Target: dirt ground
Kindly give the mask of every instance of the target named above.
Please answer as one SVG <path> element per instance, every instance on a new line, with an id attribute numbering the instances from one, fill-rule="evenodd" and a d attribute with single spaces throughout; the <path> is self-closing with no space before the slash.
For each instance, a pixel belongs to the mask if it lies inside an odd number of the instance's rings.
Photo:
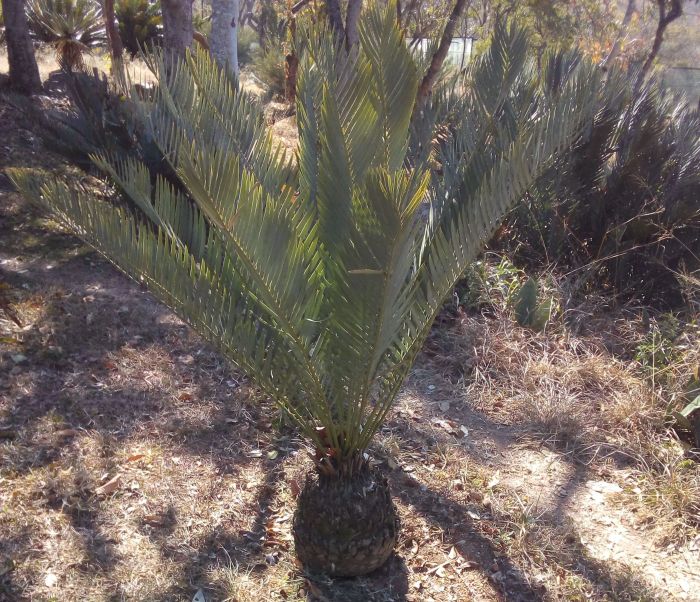
<path id="1" fill-rule="evenodd" d="M 0 291 L 7 312 L 0 317 L 0 600 L 117 601 L 225 601 L 270 600 L 364 601 L 699 600 L 700 587 L 700 537 L 692 530 L 664 538 L 656 521 L 637 502 L 645 494 L 638 450 L 626 435 L 641 426 L 629 420 L 651 396 L 648 386 L 628 365 L 587 334 L 532 334 L 496 316 L 447 311 L 437 326 L 370 453 L 387 471 L 403 526 L 396 554 L 376 575 L 352 580 L 307 577 L 294 562 L 290 525 L 295 500 L 310 464 L 305 445 L 250 382 L 145 291 L 19 198 L 4 175 L 0 175 Z M 0 100 L 0 167 L 27 165 L 61 170 L 61 162 L 47 152 L 21 111 Z M 619 418 L 619 429 L 600 420 L 583 436 L 586 414 L 603 405 Z M 675 449 L 676 441 L 661 432 L 658 444 Z M 643 415 L 654 420 L 653 408 Z"/>

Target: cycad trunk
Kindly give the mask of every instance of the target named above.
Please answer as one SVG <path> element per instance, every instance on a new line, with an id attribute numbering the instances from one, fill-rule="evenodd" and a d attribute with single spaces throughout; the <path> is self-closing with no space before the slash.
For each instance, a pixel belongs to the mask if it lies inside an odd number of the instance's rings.
<path id="1" fill-rule="evenodd" d="M 218 65 L 223 68 L 227 68 L 229 72 L 237 77 L 239 72 L 237 49 L 237 42 L 239 7 L 239 0 L 212 0 L 212 23 L 210 39 L 211 52 Z"/>
<path id="2" fill-rule="evenodd" d="M 350 475 L 340 474 L 330 476 L 324 474 L 310 475 L 298 499 L 297 509 L 294 516 L 293 531 L 297 556 L 307 571 L 341 577 L 365 575 L 381 567 L 391 555 L 396 544 L 399 530 L 399 522 L 386 478 L 378 469 L 364 465 L 359 471 Z"/>
<path id="3" fill-rule="evenodd" d="M 10 86 L 20 93 L 30 94 L 41 91 L 41 81 L 34 53 L 34 49 L 30 36 L 25 11 L 24 0 L 2 0 L 2 5 L 8 55 Z"/>
<path id="4" fill-rule="evenodd" d="M 162 0 L 162 12 L 164 35 L 164 45 L 166 50 L 178 55 L 184 55 L 186 49 L 192 45 L 193 41 L 192 6 L 192 0 Z"/>

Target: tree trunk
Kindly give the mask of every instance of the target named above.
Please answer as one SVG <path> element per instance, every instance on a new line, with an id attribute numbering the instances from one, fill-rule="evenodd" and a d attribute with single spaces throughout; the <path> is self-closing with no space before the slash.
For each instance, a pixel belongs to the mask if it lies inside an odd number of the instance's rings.
<path id="1" fill-rule="evenodd" d="M 345 32 L 346 38 L 345 37 L 346 47 L 348 50 L 353 46 L 359 43 L 359 37 L 358 22 L 362 7 L 362 0 L 348 0 L 348 3 L 346 15 Z"/>
<path id="2" fill-rule="evenodd" d="M 343 39 L 345 35 L 345 30 L 343 25 L 340 5 L 339 0 L 325 0 L 325 2 L 328 18 L 332 28 L 338 38 Z"/>
<path id="3" fill-rule="evenodd" d="M 424 105 L 431 92 L 441 68 L 448 53 L 454 32 L 458 22 L 466 5 L 467 0 L 456 0 L 455 4 L 446 25 L 439 45 L 431 60 L 429 67 L 419 87 L 416 102 L 416 107 L 421 109 Z"/>
<path id="4" fill-rule="evenodd" d="M 2 0 L 2 5 L 9 66 L 9 85 L 17 91 L 24 94 L 32 94 L 41 90 L 41 81 L 34 53 L 33 44 L 30 37 L 25 11 L 24 0 Z"/>
<path id="5" fill-rule="evenodd" d="M 118 60 L 122 57 L 123 49 L 123 45 L 118 30 L 115 17 L 114 4 L 114 0 L 103 0 L 103 18 L 105 23 L 105 27 L 109 51 L 113 61 Z"/>
<path id="6" fill-rule="evenodd" d="M 661 47 L 665 30 L 670 23 L 682 15 L 682 0 L 657 0 L 657 4 L 659 9 L 659 17 L 654 41 L 651 49 L 639 73 L 634 87 L 635 95 L 640 90 L 645 79 Z"/>
<path id="7" fill-rule="evenodd" d="M 239 0 L 212 0 L 212 20 L 210 40 L 211 53 L 219 66 L 228 70 L 230 74 L 238 77 L 239 71 L 237 47 L 239 8 Z"/>
<path id="8" fill-rule="evenodd" d="M 183 56 L 187 48 L 191 47 L 193 40 L 192 7 L 192 0 L 161 0 L 164 34 L 164 46 L 166 50 L 176 55 Z"/>
<path id="9" fill-rule="evenodd" d="M 296 87 L 299 61 L 297 56 L 295 44 L 296 28 L 296 16 L 290 10 L 289 21 L 289 32 L 291 40 L 288 51 L 285 57 L 285 99 L 289 102 L 294 102 L 296 95 Z"/>
<path id="10" fill-rule="evenodd" d="M 628 0 L 627 6 L 621 25 L 619 32 L 609 53 L 603 61 L 602 66 L 605 67 L 611 64 L 615 61 L 619 53 L 623 37 L 626 36 L 626 30 L 636 9 L 636 0 Z"/>

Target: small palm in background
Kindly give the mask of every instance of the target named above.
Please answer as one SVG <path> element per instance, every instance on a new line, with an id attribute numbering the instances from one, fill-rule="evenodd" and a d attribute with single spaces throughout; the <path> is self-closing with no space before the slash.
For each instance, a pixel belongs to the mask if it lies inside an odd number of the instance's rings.
<path id="1" fill-rule="evenodd" d="M 162 39 L 162 19 L 160 3 L 149 0 L 118 0 L 115 7 L 115 14 L 118 22 L 119 34 L 125 49 L 133 56 L 140 52 L 160 43 Z"/>
<path id="2" fill-rule="evenodd" d="M 59 63 L 63 69 L 71 71 L 83 65 L 83 55 L 96 47 L 106 43 L 106 36 L 100 4 L 93 0 L 29 0 L 27 7 L 27 13 L 31 31 L 40 40 L 54 46 Z"/>
<path id="3" fill-rule="evenodd" d="M 201 51 L 175 67 L 153 58 L 159 86 L 152 100 L 137 101 L 153 138 L 177 175 L 177 182 L 150 170 L 136 155 L 120 159 L 105 153 L 95 161 L 130 201 L 132 208 L 101 202 L 81 187 L 23 171 L 12 172 L 14 181 L 26 196 L 46 205 L 54 216 L 151 291 L 255 380 L 312 444 L 315 468 L 299 498 L 293 527 L 297 554 L 308 569 L 338 575 L 363 575 L 384 563 L 396 543 L 398 522 L 385 477 L 370 462 L 366 451 L 386 417 L 443 301 L 507 211 L 591 118 L 601 74 L 584 60 L 564 76 L 556 92 L 542 86 L 536 65 L 527 59 L 527 40 L 516 28 L 497 27 L 490 49 L 472 64 L 454 125 L 437 131 L 429 106 L 413 113 L 420 74 L 396 22 L 396 7 L 371 4 L 361 18 L 359 47 L 347 53 L 319 25 L 309 31 L 299 63 L 297 106 L 299 145 L 295 161 L 289 160 L 264 126 L 258 106 Z"/>

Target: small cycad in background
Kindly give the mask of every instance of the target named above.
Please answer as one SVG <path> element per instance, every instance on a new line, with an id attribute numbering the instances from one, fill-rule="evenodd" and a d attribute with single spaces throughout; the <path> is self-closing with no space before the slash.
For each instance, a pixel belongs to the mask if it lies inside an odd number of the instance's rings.
<path id="1" fill-rule="evenodd" d="M 133 57 L 142 50 L 146 50 L 162 42 L 162 17 L 160 3 L 149 0 L 118 0 L 115 6 L 115 14 L 118 24 L 119 34 L 124 47 Z"/>
<path id="2" fill-rule="evenodd" d="M 83 65 L 83 55 L 106 43 L 105 27 L 100 4 L 94 0 L 30 0 L 27 6 L 27 12 L 30 29 L 39 40 L 51 44 L 55 49 L 58 61 L 62 68 L 71 71 Z"/>

